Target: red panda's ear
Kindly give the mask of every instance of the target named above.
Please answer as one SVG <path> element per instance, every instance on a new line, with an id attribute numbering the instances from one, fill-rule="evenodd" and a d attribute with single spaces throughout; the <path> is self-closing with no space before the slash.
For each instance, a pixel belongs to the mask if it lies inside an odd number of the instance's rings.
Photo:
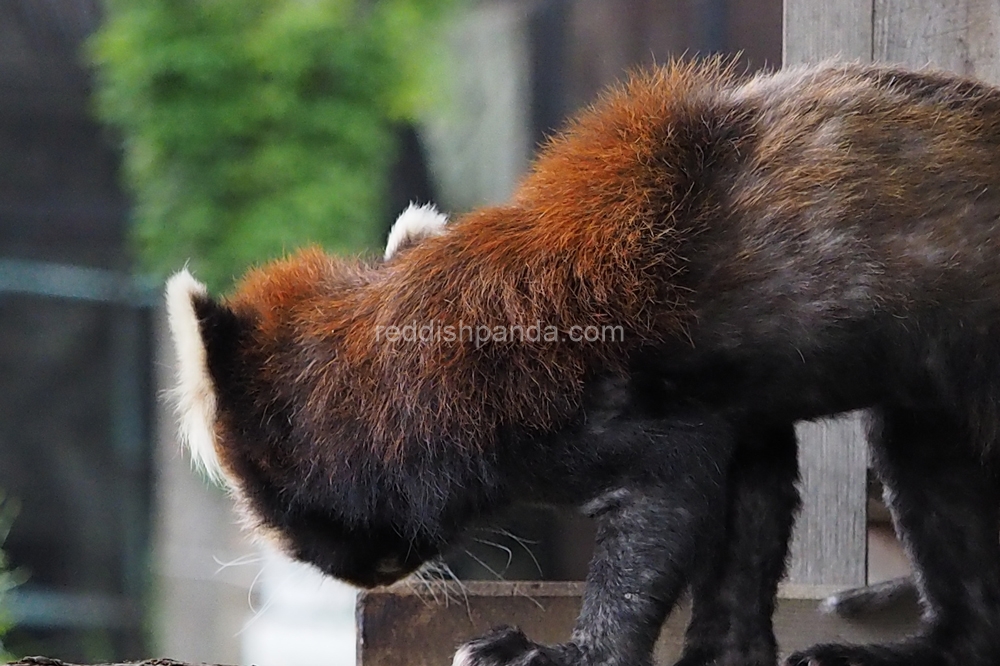
<path id="1" fill-rule="evenodd" d="M 394 223 L 387 240 L 384 256 L 386 261 L 405 248 L 418 242 L 421 238 L 438 235 L 444 233 L 448 219 L 446 215 L 439 212 L 433 204 L 418 206 L 411 203 L 399 216 Z"/>
<path id="2" fill-rule="evenodd" d="M 226 479 L 217 453 L 215 426 L 217 407 L 217 393 L 211 370 L 210 352 L 220 347 L 218 337 L 236 334 L 224 323 L 236 319 L 229 309 L 211 299 L 204 284 L 196 280 L 186 269 L 167 280 L 166 299 L 168 321 L 176 355 L 177 383 L 172 393 L 180 421 L 180 435 L 191 452 L 194 463 L 204 471 L 210 479 L 217 483 L 224 483 Z"/>

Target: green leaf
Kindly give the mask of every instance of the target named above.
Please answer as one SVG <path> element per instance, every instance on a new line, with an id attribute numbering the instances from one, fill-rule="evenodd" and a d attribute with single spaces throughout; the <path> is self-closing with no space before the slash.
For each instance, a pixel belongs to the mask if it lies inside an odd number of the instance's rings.
<path id="1" fill-rule="evenodd" d="M 19 503 L 9 499 L 0 490 L 0 659 L 4 662 L 13 660 L 13 656 L 7 653 L 4 648 L 3 637 L 13 626 L 5 606 L 5 598 L 8 592 L 23 582 L 25 576 L 23 571 L 10 570 L 6 556 L 2 549 L 19 509 Z"/>
<path id="2" fill-rule="evenodd" d="M 387 171 L 394 148 L 390 128 L 395 120 L 410 118 L 433 101 L 433 75 L 440 23 L 454 0 L 108 0 L 104 25 L 89 44 L 89 54 L 97 69 L 96 111 L 122 138 L 125 178 L 134 200 L 133 235 L 141 269 L 163 277 L 188 262 L 215 289 L 226 287 L 251 265 L 313 243 L 335 251 L 356 253 L 371 247 L 377 239 Z"/>

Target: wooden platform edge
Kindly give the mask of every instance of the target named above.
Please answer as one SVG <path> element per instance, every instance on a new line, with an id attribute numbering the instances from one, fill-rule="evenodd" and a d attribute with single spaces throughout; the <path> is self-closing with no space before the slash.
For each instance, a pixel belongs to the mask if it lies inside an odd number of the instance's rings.
<path id="1" fill-rule="evenodd" d="M 451 582 L 415 583 L 359 594 L 357 606 L 357 665 L 362 666 L 439 666 L 450 663 L 456 646 L 496 626 L 504 624 L 520 626 L 534 640 L 545 643 L 557 643 L 568 638 L 580 606 L 584 583 L 511 581 L 512 582 L 467 582 L 461 585 Z M 820 586 L 787 585 L 782 587 L 774 620 L 776 634 L 783 654 L 819 642 L 880 642 L 900 639 L 915 632 L 919 621 L 919 609 L 914 607 L 873 615 L 862 620 L 848 620 L 820 612 L 818 603 L 833 590 Z M 666 621 L 656 651 L 656 664 L 671 664 L 679 657 L 689 612 L 685 604 Z M 197 666 L 166 657 L 140 661 L 106 664 L 100 666 Z M 44 657 L 28 657 L 14 662 L 8 666 L 77 666 L 60 660 Z"/>
<path id="2" fill-rule="evenodd" d="M 497 625 L 519 625 L 533 640 L 544 643 L 558 643 L 568 638 L 580 607 L 583 583 L 557 582 L 468 582 L 461 586 L 452 582 L 413 584 L 360 594 L 357 606 L 357 665 L 362 666 L 438 666 L 449 663 L 457 646 Z M 860 620 L 848 620 L 821 612 L 819 601 L 838 589 L 821 586 L 786 585 L 782 587 L 774 620 L 775 630 L 783 655 L 819 642 L 869 643 L 897 640 L 916 632 L 919 620 L 919 609 L 915 607 L 873 615 Z M 686 603 L 670 617 L 664 626 L 656 652 L 656 664 L 672 664 L 680 655 L 689 612 Z"/>
<path id="3" fill-rule="evenodd" d="M 178 661 L 174 659 L 160 658 L 162 659 L 146 659 L 142 661 L 127 661 L 104 664 L 97 664 L 94 666 L 226 666 L 223 664 L 192 664 L 185 661 Z M 8 662 L 5 666 L 81 666 L 80 664 L 76 664 L 49 657 L 26 657 L 15 661 Z"/>

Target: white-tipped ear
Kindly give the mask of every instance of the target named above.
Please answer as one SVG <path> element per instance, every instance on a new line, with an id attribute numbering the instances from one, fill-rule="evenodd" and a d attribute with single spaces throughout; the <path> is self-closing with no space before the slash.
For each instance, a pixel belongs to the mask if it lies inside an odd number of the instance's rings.
<path id="1" fill-rule="evenodd" d="M 177 368 L 177 386 L 171 391 L 180 422 L 179 426 L 181 438 L 190 450 L 194 464 L 202 469 L 213 482 L 224 484 L 225 478 L 215 446 L 214 426 L 216 414 L 216 393 L 207 367 L 207 353 L 193 301 L 196 297 L 208 298 L 206 286 L 199 282 L 185 269 L 170 277 L 166 286 L 166 302 L 169 327 L 175 349 Z"/>
<path id="2" fill-rule="evenodd" d="M 470 666 L 473 662 L 474 655 L 469 645 L 463 645 L 454 653 L 452 666 Z"/>
<path id="3" fill-rule="evenodd" d="M 420 240 L 421 238 L 443 234 L 448 220 L 447 216 L 439 212 L 433 204 L 418 206 L 411 203 L 397 218 L 389 234 L 385 250 L 384 259 L 388 260 L 404 247 Z"/>

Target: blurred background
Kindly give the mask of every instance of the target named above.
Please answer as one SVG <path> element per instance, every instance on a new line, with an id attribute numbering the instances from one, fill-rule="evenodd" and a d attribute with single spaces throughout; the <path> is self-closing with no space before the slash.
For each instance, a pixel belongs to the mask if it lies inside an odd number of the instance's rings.
<path id="1" fill-rule="evenodd" d="M 346 665 L 354 662 L 353 591 L 250 544 L 238 529 L 228 498 L 193 473 L 175 438 L 173 418 L 158 396 L 173 376 L 159 308 L 162 278 L 186 263 L 215 290 L 225 290 L 247 266 L 311 242 L 345 253 L 377 253 L 393 219 L 411 201 L 433 201 L 450 214 L 506 199 L 540 143 L 572 113 L 633 66 L 713 53 L 736 54 L 747 70 L 780 65 L 782 0 L 1 0 L 0 15 L 0 544 L 0 657 L 34 654 L 90 662 L 166 656 L 195 662 Z M 473 536 L 450 564 L 462 578 L 581 578 L 589 553 L 589 524 L 571 516 L 523 509 L 497 531 Z"/>

